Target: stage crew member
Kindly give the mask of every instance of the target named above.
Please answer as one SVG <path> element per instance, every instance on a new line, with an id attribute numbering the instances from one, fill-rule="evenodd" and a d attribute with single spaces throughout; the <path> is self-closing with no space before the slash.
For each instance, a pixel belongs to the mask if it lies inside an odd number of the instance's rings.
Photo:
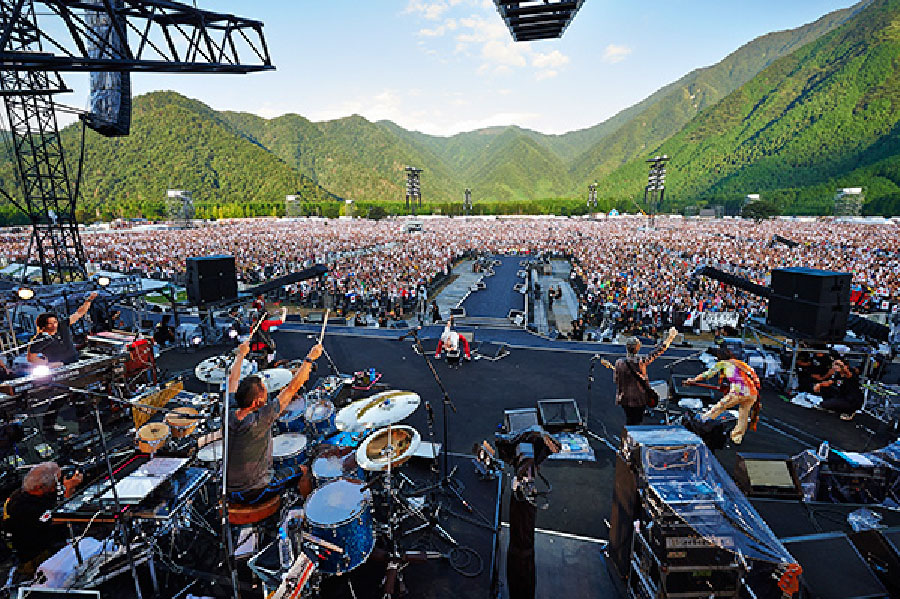
<path id="1" fill-rule="evenodd" d="M 646 370 L 648 365 L 665 352 L 677 334 L 677 330 L 673 326 L 664 341 L 648 354 L 644 356 L 638 356 L 641 345 L 640 340 L 633 336 L 626 340 L 626 347 L 627 357 L 616 360 L 614 372 L 614 380 L 617 387 L 616 403 L 624 408 L 626 419 L 626 425 L 638 425 L 642 423 L 644 412 L 647 406 L 647 398 L 649 383 Z"/>
<path id="2" fill-rule="evenodd" d="M 864 395 L 860 385 L 859 374 L 856 369 L 851 369 L 842 359 L 836 359 L 833 364 L 826 379 L 818 383 L 813 387 L 813 391 L 822 396 L 823 400 L 819 407 L 828 410 L 841 413 L 841 418 L 847 420 L 852 419 L 854 413 L 862 408 L 864 404 Z"/>
<path id="3" fill-rule="evenodd" d="M 66 537 L 66 527 L 53 524 L 48 515 L 57 505 L 57 483 L 61 482 L 66 498 L 70 497 L 76 488 L 82 481 L 82 476 L 79 472 L 62 479 L 60 467 L 55 462 L 45 462 L 36 465 L 25 476 L 22 487 L 12 493 L 4 505 L 3 516 L 3 527 L 10 537 L 23 571 L 26 575 L 31 575 L 39 564 L 64 544 Z"/>
<path id="4" fill-rule="evenodd" d="M 760 381 L 753 368 L 742 361 L 735 359 L 728 348 L 721 347 L 716 350 L 715 354 L 718 360 L 710 369 L 686 381 L 687 384 L 697 383 L 717 375 L 727 381 L 729 386 L 728 391 L 722 399 L 703 414 L 704 419 L 716 418 L 726 410 L 737 406 L 739 413 L 738 421 L 731 433 L 731 438 L 734 443 L 741 444 L 753 411 L 753 431 L 758 418 Z"/>
<path id="5" fill-rule="evenodd" d="M 72 336 L 70 327 L 87 314 L 92 302 L 99 295 L 94 291 L 78 309 L 78 310 L 66 319 L 60 320 L 54 313 L 41 313 L 36 319 L 37 333 L 31 341 L 28 348 L 27 359 L 30 363 L 38 365 L 46 365 L 52 368 L 77 361 L 78 355 Z"/>
<path id="6" fill-rule="evenodd" d="M 291 482 L 297 480 L 302 473 L 299 468 L 285 468 L 273 473 L 272 442 L 272 426 L 308 379 L 314 362 L 324 350 L 320 344 L 313 346 L 289 384 L 281 390 L 276 399 L 269 401 L 267 390 L 260 376 L 250 376 L 240 381 L 242 360 L 250 351 L 249 340 L 238 347 L 236 358 L 229 375 L 229 390 L 236 389 L 233 394 L 234 404 L 229 411 L 227 488 L 231 499 L 240 503 L 251 504 L 263 501 L 277 494 Z"/>

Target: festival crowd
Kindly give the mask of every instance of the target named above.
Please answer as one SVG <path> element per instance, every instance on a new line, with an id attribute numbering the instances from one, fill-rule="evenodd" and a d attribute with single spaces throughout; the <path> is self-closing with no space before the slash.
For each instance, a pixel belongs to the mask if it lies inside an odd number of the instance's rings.
<path id="1" fill-rule="evenodd" d="M 454 262 L 466 256 L 489 254 L 524 254 L 566 257 L 572 261 L 572 284 L 579 296 L 580 314 L 593 324 L 612 308 L 628 318 L 667 326 L 675 312 L 728 311 L 746 315 L 760 312 L 766 305 L 761 298 L 710 279 L 702 279 L 692 286 L 690 274 L 705 263 L 766 285 L 769 271 L 778 267 L 803 266 L 853 273 L 854 282 L 870 295 L 875 309 L 887 301 L 888 309 L 900 303 L 900 259 L 898 225 L 846 223 L 827 219 L 776 219 L 757 223 L 738 219 L 703 220 L 660 216 L 651 230 L 645 216 L 596 219 L 549 217 L 428 218 L 421 232 L 405 233 L 404 220 L 249 219 L 220 221 L 189 229 L 87 231 L 82 237 L 87 259 L 101 268 L 167 280 L 182 281 L 187 257 L 223 254 L 235 256 L 240 282 L 253 284 L 296 271 L 316 263 L 326 263 L 331 270 L 325 281 L 305 281 L 285 289 L 294 303 L 315 305 L 325 292 L 333 295 L 337 306 L 349 311 L 400 312 L 415 305 L 424 292 L 449 274 Z M 0 237 L 10 261 L 23 260 L 28 247 L 28 234 L 7 234 Z M 777 236 L 797 243 L 794 248 L 775 240 Z"/>

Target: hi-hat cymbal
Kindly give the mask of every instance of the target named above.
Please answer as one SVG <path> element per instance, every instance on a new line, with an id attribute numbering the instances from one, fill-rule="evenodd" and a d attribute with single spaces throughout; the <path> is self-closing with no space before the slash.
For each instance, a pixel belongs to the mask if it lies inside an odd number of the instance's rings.
<path id="1" fill-rule="evenodd" d="M 260 371 L 257 375 L 261 378 L 269 393 L 281 390 L 289 384 L 293 377 L 293 373 L 289 370 L 284 368 L 273 368 Z"/>
<path id="2" fill-rule="evenodd" d="M 400 422 L 409 416 L 417 409 L 421 400 L 419 395 L 413 392 L 397 390 L 391 390 L 376 394 L 368 398 L 356 401 L 341 409 L 336 416 L 335 423 L 339 430 L 354 432 L 383 427 Z"/>
<path id="3" fill-rule="evenodd" d="M 369 435 L 356 451 L 356 460 L 359 466 L 365 470 L 379 472 L 387 470 L 389 463 L 392 468 L 400 466 L 412 456 L 421 443 L 421 436 L 414 428 L 404 425 L 383 428 Z"/>

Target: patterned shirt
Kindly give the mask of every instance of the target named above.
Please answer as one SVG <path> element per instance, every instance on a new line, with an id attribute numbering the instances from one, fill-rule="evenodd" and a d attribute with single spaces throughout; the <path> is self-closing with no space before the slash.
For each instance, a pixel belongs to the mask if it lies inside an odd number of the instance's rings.
<path id="1" fill-rule="evenodd" d="M 739 394 L 746 396 L 758 396 L 759 380 L 752 368 L 746 365 L 746 372 L 737 364 L 738 360 L 726 360 L 719 361 L 712 367 L 697 377 L 703 379 L 708 379 L 718 374 L 728 381 L 730 386 L 729 393 Z"/>

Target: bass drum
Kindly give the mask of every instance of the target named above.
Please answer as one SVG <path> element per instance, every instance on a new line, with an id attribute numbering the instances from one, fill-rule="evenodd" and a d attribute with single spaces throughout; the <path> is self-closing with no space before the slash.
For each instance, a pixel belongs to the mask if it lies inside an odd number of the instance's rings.
<path id="1" fill-rule="evenodd" d="M 364 485 L 361 481 L 338 479 L 317 489 L 309 496 L 304 504 L 304 511 L 309 533 L 343 548 L 343 555 L 332 551 L 324 557 L 319 557 L 319 569 L 326 574 L 341 575 L 351 571 L 365 562 L 373 550 L 375 542 L 371 492 L 363 489 Z"/>

